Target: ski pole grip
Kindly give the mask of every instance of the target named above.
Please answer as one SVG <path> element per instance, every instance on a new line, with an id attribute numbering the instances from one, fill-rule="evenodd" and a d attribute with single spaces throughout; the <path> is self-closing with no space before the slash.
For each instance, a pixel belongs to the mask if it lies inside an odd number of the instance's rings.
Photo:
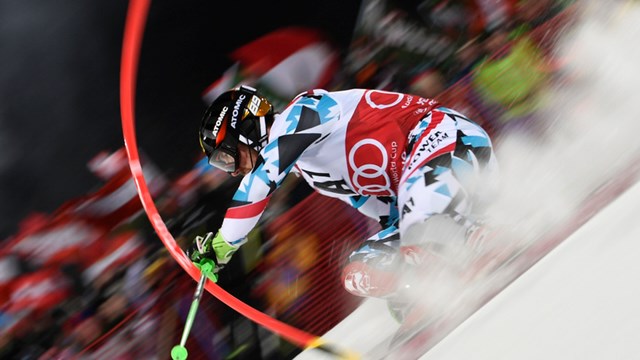
<path id="1" fill-rule="evenodd" d="M 200 268 L 201 272 L 205 274 L 209 274 L 214 273 L 214 270 L 216 266 L 213 260 L 211 259 L 202 259 L 200 262 Z"/>

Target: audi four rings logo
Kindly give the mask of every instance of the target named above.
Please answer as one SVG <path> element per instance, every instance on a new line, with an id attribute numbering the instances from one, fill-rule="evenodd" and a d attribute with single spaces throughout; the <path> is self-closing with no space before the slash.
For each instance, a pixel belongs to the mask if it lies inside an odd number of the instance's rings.
<path id="1" fill-rule="evenodd" d="M 389 160 L 385 149 L 381 143 L 372 139 L 363 139 L 355 144 L 351 149 L 348 155 L 348 161 L 353 173 L 351 180 L 354 187 L 362 194 L 367 194 L 381 196 L 396 196 L 391 188 L 391 181 L 386 171 Z M 356 163 L 356 158 L 357 154 L 367 154 L 366 157 L 369 161 L 372 157 L 368 155 L 372 150 L 371 147 L 375 148 L 380 154 L 382 158 L 381 164 L 374 164 L 368 161 L 360 165 Z"/>

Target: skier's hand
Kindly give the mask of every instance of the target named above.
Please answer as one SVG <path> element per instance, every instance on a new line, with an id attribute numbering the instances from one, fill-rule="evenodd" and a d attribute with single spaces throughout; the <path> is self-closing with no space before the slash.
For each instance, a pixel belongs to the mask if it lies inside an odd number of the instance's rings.
<path id="1" fill-rule="evenodd" d="M 208 233 L 204 236 L 196 236 L 193 243 L 187 251 L 187 255 L 192 262 L 210 279 L 215 282 L 217 281 L 217 273 L 227 264 L 238 247 L 233 246 L 225 241 L 219 231 L 214 238 L 213 233 Z"/>

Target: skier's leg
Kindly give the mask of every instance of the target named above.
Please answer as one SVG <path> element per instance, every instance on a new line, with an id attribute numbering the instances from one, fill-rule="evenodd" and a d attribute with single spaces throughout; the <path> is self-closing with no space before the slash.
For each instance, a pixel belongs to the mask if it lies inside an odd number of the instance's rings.
<path id="1" fill-rule="evenodd" d="M 416 169 L 411 169 L 410 174 L 399 183 L 398 201 L 400 214 L 399 226 L 403 247 L 428 244 L 435 251 L 466 242 L 468 231 L 477 227 L 482 206 L 490 201 L 491 197 L 497 186 L 495 179 L 498 169 L 490 140 L 484 130 L 454 110 L 440 108 L 422 120 L 428 123 L 433 119 L 438 118 L 443 120 L 434 128 L 419 124 L 409 141 L 412 149 L 432 149 L 430 154 L 439 154 L 429 161 L 429 156 L 417 150 L 407 159 L 406 164 L 419 163 L 426 158 L 426 162 Z M 454 141 L 454 149 L 446 153 L 443 145 L 431 148 L 433 133 L 449 133 L 448 142 Z"/>

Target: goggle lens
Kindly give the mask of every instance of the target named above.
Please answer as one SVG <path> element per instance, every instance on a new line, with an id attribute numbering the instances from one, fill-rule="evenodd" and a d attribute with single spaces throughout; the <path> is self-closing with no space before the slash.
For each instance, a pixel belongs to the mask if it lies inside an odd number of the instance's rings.
<path id="1" fill-rule="evenodd" d="M 219 169 L 229 173 L 235 171 L 236 167 L 236 162 L 234 156 L 226 152 L 221 149 L 218 149 L 213 152 L 209 158 L 209 164 Z"/>

